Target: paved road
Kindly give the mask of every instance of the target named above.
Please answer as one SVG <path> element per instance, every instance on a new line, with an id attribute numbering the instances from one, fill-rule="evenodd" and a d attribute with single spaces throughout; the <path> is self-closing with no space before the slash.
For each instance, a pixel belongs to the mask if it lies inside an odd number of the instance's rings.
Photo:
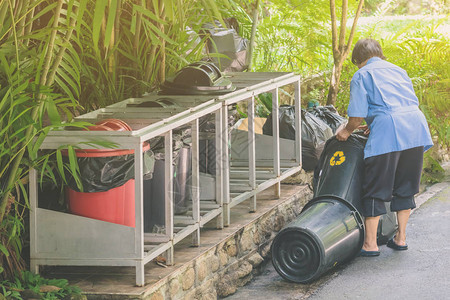
<path id="1" fill-rule="evenodd" d="M 262 299 L 268 300 L 273 299 L 306 299 L 311 300 L 334 299 L 362 299 L 366 300 L 377 299 L 416 299 L 420 300 L 433 299 L 450 299 L 450 182 L 447 181 L 434 186 L 434 192 L 431 198 L 420 206 L 411 216 L 407 231 L 407 242 L 409 246 L 409 250 L 401 252 L 393 250 L 384 246 L 380 247 L 381 253 L 380 257 L 370 258 L 357 257 L 348 264 L 330 272 L 314 283 L 309 285 L 295 284 L 284 281 L 273 268 L 271 263 L 267 264 L 266 269 L 248 285 L 239 289 L 237 293 L 226 298 L 227 300 Z"/>

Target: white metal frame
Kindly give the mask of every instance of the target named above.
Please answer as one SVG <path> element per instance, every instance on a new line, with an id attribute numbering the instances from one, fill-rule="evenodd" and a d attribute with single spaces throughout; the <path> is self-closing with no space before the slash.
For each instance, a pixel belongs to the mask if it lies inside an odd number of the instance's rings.
<path id="1" fill-rule="evenodd" d="M 229 94 L 219 97 L 225 107 L 243 101 L 248 101 L 248 136 L 247 143 L 244 147 L 248 148 L 248 157 L 246 162 L 228 163 L 224 164 L 224 197 L 223 201 L 225 226 L 230 225 L 230 209 L 246 200 L 251 198 L 250 212 L 256 211 L 257 194 L 275 185 L 275 196 L 280 197 L 280 185 L 281 181 L 301 170 L 301 131 L 300 78 L 291 73 L 229 73 L 231 81 L 239 88 L 244 90 L 238 95 Z M 294 141 L 282 141 L 279 137 L 279 127 L 278 122 L 272 122 L 273 132 L 272 143 L 273 151 L 272 168 L 257 160 L 256 146 L 258 139 L 254 131 L 254 100 L 257 95 L 268 92 L 272 92 L 272 120 L 278 120 L 278 88 L 289 84 L 294 84 L 295 102 L 295 115 L 296 137 Z M 295 154 L 290 157 L 291 162 L 285 162 L 282 169 L 280 151 L 280 142 L 287 143 L 295 148 Z M 228 135 L 223 134 L 223 150 L 228 152 Z M 224 118 L 226 121 L 228 109 L 223 109 Z M 223 133 L 228 131 L 228 125 L 225 121 Z M 236 185 L 230 184 L 234 180 L 239 181 Z M 248 178 L 243 178 L 242 174 L 248 174 Z M 249 81 L 254 84 L 249 86 Z M 229 158 L 229 152 L 225 156 Z M 266 144 L 264 146 L 271 146 Z"/>
<path id="2" fill-rule="evenodd" d="M 109 141 L 124 149 L 134 149 L 135 157 L 135 227 L 129 227 L 75 215 L 38 208 L 38 173 L 34 170 L 30 170 L 30 186 L 31 270 L 38 273 L 40 265 L 121 266 L 132 266 L 136 268 L 136 285 L 145 285 L 144 270 L 145 264 L 165 253 L 168 264 L 174 264 L 174 245 L 187 237 L 192 235 L 192 245 L 199 246 L 201 241 L 200 228 L 215 218 L 217 229 L 230 224 L 231 208 L 245 200 L 251 199 L 250 211 L 256 211 L 257 205 L 256 194 L 272 186 L 276 185 L 276 195 L 280 196 L 280 181 L 301 169 L 300 90 L 300 77 L 291 73 L 227 73 L 237 87 L 236 91 L 223 96 L 163 96 L 176 100 L 179 107 L 154 108 L 126 107 L 131 103 L 138 103 L 163 97 L 154 95 L 147 95 L 141 98 L 132 98 L 81 116 L 77 119 L 94 122 L 106 118 L 117 118 L 126 120 L 135 130 L 130 132 L 94 131 L 52 131 L 42 145 L 40 149 L 57 149 L 62 146 L 77 144 L 81 142 Z M 278 88 L 288 84 L 294 84 L 295 88 L 296 122 L 297 134 L 295 142 L 295 155 L 290 158 L 292 162 L 288 167 L 281 164 L 278 122 L 273 123 L 273 171 L 259 170 L 257 154 L 255 147 L 258 142 L 254 132 L 254 97 L 263 92 L 273 92 L 273 119 L 278 120 Z M 165 136 L 165 181 L 168 189 L 165 195 L 165 234 L 156 234 L 144 233 L 143 186 L 143 143 L 157 136 Z M 192 127 L 192 214 L 187 216 L 173 216 L 173 172 L 172 157 L 173 129 L 187 125 Z M 199 118 L 213 113 L 215 114 L 216 135 L 216 179 L 215 183 L 216 195 L 215 201 L 200 201 L 199 162 Z M 229 148 L 228 107 L 240 101 L 248 101 L 249 125 L 247 137 L 249 162 L 247 168 L 234 172 L 229 160 L 230 154 Z M 248 174 L 246 191 L 232 197 L 231 182 L 236 174 L 238 179 Z M 83 148 L 93 148 L 88 144 Z"/>

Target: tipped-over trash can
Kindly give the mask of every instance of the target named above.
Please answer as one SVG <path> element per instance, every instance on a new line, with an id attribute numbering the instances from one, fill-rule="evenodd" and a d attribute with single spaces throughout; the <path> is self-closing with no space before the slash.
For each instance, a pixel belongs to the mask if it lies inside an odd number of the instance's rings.
<path id="1" fill-rule="evenodd" d="M 334 137 L 329 139 L 325 146 L 314 174 L 313 187 L 314 185 L 314 197 L 325 195 L 332 195 L 337 196 L 350 203 L 361 213 L 363 192 L 364 162 L 364 150 L 367 140 L 367 136 L 361 132 L 350 135 L 346 142 L 340 142 Z M 390 211 L 390 202 L 385 202 L 386 209 L 387 213 L 380 218 L 377 234 L 377 240 L 378 244 L 385 244 L 389 239 L 393 237 L 397 229 L 397 223 L 396 214 Z"/>
<path id="2" fill-rule="evenodd" d="M 293 282 L 306 283 L 316 279 L 328 270 L 353 258 L 358 254 L 364 242 L 364 230 L 363 219 L 360 213 L 364 170 L 364 149 L 367 137 L 360 134 L 353 134 L 344 142 L 339 142 L 334 136 L 327 141 L 314 174 L 314 197 L 304 208 L 299 216 L 276 236 L 272 245 L 272 261 L 275 268 L 282 277 Z M 379 238 L 393 235 L 395 231 L 395 218 L 392 222 L 392 212 L 379 222 L 383 230 L 379 232 Z"/>
<path id="3" fill-rule="evenodd" d="M 317 176 L 314 181 L 314 197 L 304 208 L 299 216 L 276 236 L 272 245 L 272 261 L 275 268 L 280 275 L 286 279 L 294 282 L 305 283 L 312 281 L 333 267 L 349 260 L 356 256 L 364 243 L 364 229 L 363 220 L 357 208 L 360 200 L 363 171 L 364 166 L 363 153 L 366 138 L 352 134 L 346 142 L 338 142 L 334 137 L 328 140 L 325 146 L 316 171 Z"/>
<path id="4" fill-rule="evenodd" d="M 272 262 L 277 272 L 284 278 L 290 281 L 300 283 L 307 283 L 314 280 L 331 268 L 352 258 L 360 251 L 364 241 L 364 231 L 363 222 L 360 215 L 352 205 L 338 197 L 330 196 L 325 196 L 312 199 L 305 207 L 299 217 L 278 233 L 272 244 Z"/>

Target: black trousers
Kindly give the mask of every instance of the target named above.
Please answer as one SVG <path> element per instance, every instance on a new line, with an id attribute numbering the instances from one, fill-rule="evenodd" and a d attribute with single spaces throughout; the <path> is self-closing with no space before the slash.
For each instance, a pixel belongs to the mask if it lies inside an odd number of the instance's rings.
<path id="1" fill-rule="evenodd" d="M 363 187 L 364 191 L 363 202 L 363 210 L 362 212 L 365 217 L 373 217 L 385 214 L 386 210 L 384 202 L 391 202 L 391 211 L 397 211 L 411 209 L 416 207 L 414 195 L 418 193 L 423 162 L 423 147 L 417 147 L 401 151 L 388 153 L 371 157 L 365 159 L 365 174 Z"/>

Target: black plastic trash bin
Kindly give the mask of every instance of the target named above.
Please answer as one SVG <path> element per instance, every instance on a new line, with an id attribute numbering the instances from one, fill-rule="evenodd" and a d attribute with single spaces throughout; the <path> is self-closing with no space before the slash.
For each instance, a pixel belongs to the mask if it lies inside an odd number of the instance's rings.
<path id="1" fill-rule="evenodd" d="M 291 223 L 276 236 L 272 244 L 272 262 L 277 272 L 284 278 L 290 281 L 301 283 L 306 283 L 314 280 L 331 268 L 352 258 L 358 253 L 364 243 L 364 231 L 362 219 L 354 207 L 349 203 L 337 197 L 331 196 L 317 197 L 307 204 L 298 218 Z"/>
<path id="2" fill-rule="evenodd" d="M 272 245 L 272 262 L 278 273 L 287 280 L 303 283 L 312 281 L 328 270 L 337 265 L 345 262 L 354 257 L 362 247 L 364 240 L 364 229 L 362 217 L 358 211 L 360 197 L 362 192 L 362 177 L 364 168 L 363 153 L 366 137 L 352 134 L 346 142 L 339 142 L 333 137 L 327 141 L 315 172 L 314 185 L 314 198 L 304 208 L 299 217 L 290 224 L 277 235 Z"/>
<path id="3" fill-rule="evenodd" d="M 349 202 L 361 213 L 363 191 L 362 187 L 364 174 L 364 148 L 367 141 L 367 137 L 361 133 L 357 133 L 351 135 L 346 142 L 340 142 L 334 137 L 328 140 L 325 146 L 314 174 L 313 187 L 314 185 L 314 197 L 325 195 L 332 195 L 337 196 Z M 395 213 L 390 211 L 390 202 L 385 203 L 387 214 L 381 216 L 377 233 L 377 240 L 378 244 L 383 244 L 393 237 L 397 229 L 397 222 Z"/>
<path id="4" fill-rule="evenodd" d="M 362 181 L 364 174 L 364 149 L 367 138 L 359 134 L 352 134 L 346 142 L 338 142 L 335 137 L 328 140 L 315 170 L 314 181 L 314 197 L 304 208 L 298 218 L 291 223 L 276 236 L 272 245 L 272 261 L 277 272 L 283 277 L 288 280 L 301 283 L 309 282 L 317 278 L 326 271 L 355 257 L 363 245 L 364 239 L 364 232 L 363 219 L 360 213 L 362 192 Z M 383 238 L 394 235 L 396 222 L 392 223 L 392 212 L 380 221 L 380 227 L 384 227 Z"/>
<path id="5" fill-rule="evenodd" d="M 344 142 L 340 142 L 334 136 L 327 141 L 314 174 L 313 185 L 314 197 L 326 195 L 333 195 L 349 202 L 360 212 L 361 206 L 362 188 L 364 172 L 364 148 L 367 140 L 366 136 L 358 134 L 353 134 Z"/>

